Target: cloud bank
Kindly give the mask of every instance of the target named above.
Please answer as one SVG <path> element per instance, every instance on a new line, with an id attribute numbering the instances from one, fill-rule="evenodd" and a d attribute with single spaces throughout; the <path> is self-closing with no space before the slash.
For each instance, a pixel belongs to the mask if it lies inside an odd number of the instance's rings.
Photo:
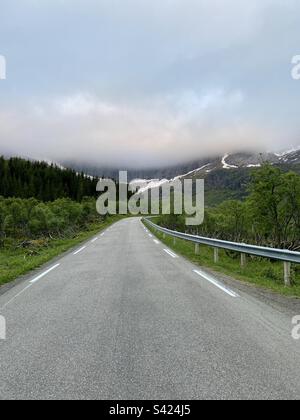
<path id="1" fill-rule="evenodd" d="M 8 63 L 8 79 L 0 84 L 0 151 L 35 158 L 62 161 L 69 160 L 106 166 L 131 167 L 139 168 L 173 164 L 212 155 L 244 150 L 262 151 L 279 149 L 300 144 L 298 109 L 300 84 L 291 79 L 291 57 L 300 52 L 299 38 L 300 30 L 296 16 L 300 14 L 300 3 L 295 0 L 255 0 L 251 2 L 236 0 L 154 0 L 150 2 L 134 0 L 37 1 L 27 0 L 21 3 L 13 0 L 3 7 L 4 24 L 0 28 L 0 53 L 5 55 Z"/>
<path id="2" fill-rule="evenodd" d="M 78 94 L 74 96 L 58 98 L 43 104 L 37 104 L 0 114 L 1 133 L 9 140 L 9 148 L 25 156 L 31 157 L 33 152 L 35 157 L 61 161 L 66 159 L 101 164 L 136 167 L 162 165 L 191 160 L 202 156 L 215 155 L 234 150 L 261 150 L 262 145 L 266 145 L 266 140 L 270 139 L 269 147 L 273 147 L 273 143 L 276 133 L 269 132 L 255 124 L 237 117 L 236 113 L 245 99 L 240 91 L 226 93 L 218 89 L 199 97 L 192 92 L 185 92 L 179 96 L 158 97 L 147 103 L 137 105 L 117 104 L 104 102 L 88 94 Z"/>

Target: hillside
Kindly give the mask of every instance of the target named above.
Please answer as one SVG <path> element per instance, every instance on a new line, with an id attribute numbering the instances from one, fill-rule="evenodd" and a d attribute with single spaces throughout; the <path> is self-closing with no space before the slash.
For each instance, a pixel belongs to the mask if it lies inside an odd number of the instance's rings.
<path id="1" fill-rule="evenodd" d="M 202 159 L 185 164 L 156 169 L 128 170 L 128 179 L 134 183 L 143 181 L 143 191 L 160 186 L 177 178 L 205 179 L 206 195 L 206 205 L 211 207 L 229 199 L 242 199 L 246 197 L 249 182 L 253 171 L 265 162 L 269 162 L 273 165 L 280 168 L 285 172 L 292 171 L 300 173 L 300 150 L 295 149 L 281 154 L 269 153 L 264 154 L 242 153 Z M 18 158 L 5 159 L 0 157 L 0 194 L 4 197 L 16 197 L 25 198 L 34 197 L 43 201 L 51 201 L 58 198 L 67 197 L 80 201 L 84 196 L 96 196 L 96 189 L 97 177 L 107 177 L 118 179 L 118 169 L 110 169 L 64 162 L 56 165 L 52 163 L 31 161 Z M 84 173 L 91 175 L 87 177 Z"/>
<path id="2" fill-rule="evenodd" d="M 84 164 L 80 162 L 68 161 L 58 162 L 65 167 L 71 168 L 77 171 L 86 173 L 96 177 L 100 177 L 117 178 L 119 170 L 128 170 L 128 180 L 140 179 L 151 180 L 171 179 L 189 173 L 199 173 L 201 176 L 220 169 L 229 169 L 248 168 L 259 167 L 263 162 L 267 161 L 275 165 L 282 165 L 294 167 L 296 165 L 300 165 L 300 147 L 294 150 L 290 150 L 280 154 L 276 153 L 252 153 L 248 152 L 240 153 L 228 154 L 224 156 L 212 156 L 204 157 L 188 162 L 181 163 L 164 167 L 144 168 L 124 168 L 108 167 L 104 165 L 98 166 L 90 164 Z"/>
<path id="3" fill-rule="evenodd" d="M 176 178 L 183 179 L 187 178 L 200 179 L 205 179 L 205 187 L 206 193 L 205 198 L 207 207 L 217 205 L 226 200 L 233 199 L 242 199 L 246 197 L 248 193 L 248 187 L 252 173 L 264 163 L 268 162 L 285 172 L 293 171 L 300 174 L 300 150 L 295 150 L 280 154 L 259 154 L 241 153 L 210 159 L 202 160 L 198 168 L 176 176 L 171 178 L 144 180 L 143 187 L 140 191 L 146 191 L 147 189 L 156 188 L 167 182 L 171 182 Z"/>

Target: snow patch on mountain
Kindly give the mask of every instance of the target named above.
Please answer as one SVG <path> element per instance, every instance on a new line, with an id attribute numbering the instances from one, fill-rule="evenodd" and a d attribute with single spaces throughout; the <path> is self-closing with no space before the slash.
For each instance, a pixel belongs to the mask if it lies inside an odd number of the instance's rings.
<path id="1" fill-rule="evenodd" d="M 145 179 L 138 179 L 131 181 L 129 185 L 132 192 L 137 192 L 140 194 L 142 194 L 150 190 L 154 189 L 159 188 L 166 184 L 171 184 L 176 181 L 184 179 L 190 176 L 191 175 L 195 175 L 211 165 L 212 164 L 208 163 L 200 167 L 185 174 L 177 176 L 171 179 L 160 179 L 162 180 L 156 179 L 147 180 Z M 207 173 L 211 171 L 212 171 L 212 169 L 210 170 L 206 170 L 205 172 Z"/>
<path id="2" fill-rule="evenodd" d="M 171 181 L 167 179 L 158 180 L 160 179 L 144 180 L 140 180 L 142 179 L 138 180 L 134 180 L 130 182 L 129 186 L 131 191 L 134 192 L 139 192 L 137 193 L 142 194 L 144 193 L 150 189 L 154 189 L 158 188 L 167 183 Z"/>
<path id="3" fill-rule="evenodd" d="M 296 152 L 299 152 L 300 150 L 300 144 L 299 146 L 291 148 L 291 149 L 278 153 L 275 153 L 275 155 L 281 158 Z"/>
<path id="4" fill-rule="evenodd" d="M 151 189 L 155 189 L 172 182 L 189 178 L 205 178 L 206 175 L 216 170 L 232 170 L 244 168 L 260 168 L 264 162 L 268 162 L 274 165 L 283 164 L 293 164 L 300 163 L 300 147 L 298 147 L 279 155 L 274 153 L 246 153 L 226 154 L 222 157 L 216 158 L 209 161 L 200 167 L 183 174 L 170 179 L 162 178 L 164 179 L 137 179 L 131 182 L 130 185 L 135 186 L 137 191 L 141 194 L 146 192 Z"/>
<path id="5" fill-rule="evenodd" d="M 226 159 L 231 155 L 227 154 L 224 157 L 223 155 L 222 161 L 223 169 L 234 169 L 238 168 L 237 166 L 233 165 L 229 165 L 226 161 Z"/>

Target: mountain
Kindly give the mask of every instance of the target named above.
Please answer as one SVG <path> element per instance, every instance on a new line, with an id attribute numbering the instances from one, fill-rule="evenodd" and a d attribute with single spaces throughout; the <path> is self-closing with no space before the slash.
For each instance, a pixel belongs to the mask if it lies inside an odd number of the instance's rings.
<path id="1" fill-rule="evenodd" d="M 71 168 L 79 173 L 83 172 L 92 176 L 102 178 L 108 178 L 117 179 L 119 175 L 119 170 L 127 170 L 129 182 L 135 179 L 164 179 L 162 178 L 170 179 L 182 174 L 184 174 L 197 168 L 204 165 L 208 160 L 207 158 L 186 163 L 182 163 L 171 166 L 164 167 L 160 167 L 148 169 L 136 169 L 123 167 L 119 168 L 100 166 L 90 165 L 86 164 L 82 164 L 78 162 L 68 161 L 63 161 L 59 163 L 65 167 Z M 213 158 L 209 159 L 209 160 L 213 161 Z"/>
<path id="2" fill-rule="evenodd" d="M 279 154 L 271 153 L 259 154 L 247 153 L 227 154 L 221 157 L 210 159 L 202 160 L 200 166 L 190 171 L 175 176 L 171 178 L 140 179 L 131 181 L 135 188 L 140 184 L 140 193 L 145 192 L 150 189 L 161 187 L 163 184 L 170 183 L 176 179 L 185 179 L 189 178 L 196 179 L 205 179 L 206 196 L 206 205 L 212 206 L 220 203 L 225 200 L 234 199 L 242 199 L 246 197 L 248 193 L 247 189 L 253 170 L 262 166 L 263 163 L 268 162 L 275 166 L 279 167 L 285 171 L 291 170 L 300 173 L 300 149 Z"/>
<path id="3" fill-rule="evenodd" d="M 300 149 L 295 149 L 293 150 L 288 152 L 281 155 L 276 155 L 278 156 L 280 161 L 279 163 L 284 164 L 295 165 L 300 164 Z"/>
<path id="4" fill-rule="evenodd" d="M 204 158 L 191 162 L 163 168 L 128 170 L 128 179 L 133 187 L 141 192 L 158 187 L 175 179 L 195 178 L 205 178 L 206 194 L 206 202 L 209 207 L 225 200 L 245 198 L 248 194 L 247 189 L 253 170 L 259 167 L 265 162 L 269 162 L 285 171 L 291 170 L 300 173 L 300 147 L 283 153 L 241 153 L 227 154 L 217 157 Z M 119 169 L 113 168 L 97 167 L 90 165 L 83 165 L 72 162 L 43 162 L 27 161 L 15 159 L 10 161 L 18 166 L 20 174 L 16 176 L 11 176 L 10 184 L 6 183 L 8 175 L 4 176 L 4 170 L 0 170 L 2 186 L 0 192 L 4 196 L 12 195 L 29 196 L 33 185 L 37 185 L 45 171 L 49 177 L 49 171 L 55 172 L 56 177 L 61 178 L 61 175 L 67 174 L 75 186 L 79 179 L 84 186 L 84 195 L 94 195 L 96 180 L 92 177 L 105 177 L 118 179 Z M 66 194 L 64 188 L 70 189 L 66 182 L 62 186 L 56 181 L 50 185 L 47 179 L 47 183 L 43 181 L 38 194 L 46 195 L 48 200 L 53 198 L 52 191 L 60 190 L 59 196 Z M 31 178 L 36 173 L 38 179 L 28 178 L 23 175 L 28 172 L 27 166 L 30 166 Z"/>
<path id="5" fill-rule="evenodd" d="M 178 176 L 182 177 L 188 174 L 190 175 L 194 173 L 203 175 L 221 169 L 229 169 L 252 168 L 259 167 L 262 163 L 267 161 L 276 165 L 295 165 L 300 164 L 300 147 L 280 154 L 272 153 L 242 153 L 228 154 L 221 156 L 208 157 L 181 164 L 161 168 L 144 169 L 120 168 L 122 170 L 127 170 L 129 182 L 137 179 L 150 180 L 159 180 L 166 179 L 170 180 Z M 117 179 L 119 172 L 119 168 L 112 168 L 108 167 L 91 165 L 83 165 L 77 162 L 68 161 L 60 162 L 64 167 L 72 168 L 79 173 L 83 172 L 92 176 L 99 177 L 105 177 Z"/>

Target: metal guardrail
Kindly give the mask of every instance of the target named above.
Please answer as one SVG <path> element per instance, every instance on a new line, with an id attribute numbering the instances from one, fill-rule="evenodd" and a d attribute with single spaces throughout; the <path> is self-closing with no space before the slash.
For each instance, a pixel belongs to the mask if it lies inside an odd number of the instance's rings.
<path id="1" fill-rule="evenodd" d="M 295 263 L 300 264 L 300 253 L 287 250 L 264 247 L 246 244 L 242 243 L 238 243 L 214 239 L 179 232 L 164 228 L 154 223 L 148 218 L 144 218 L 145 223 L 153 228 L 157 231 L 161 232 L 166 235 L 191 242 L 196 243 L 195 251 L 196 255 L 200 253 L 199 244 L 210 246 L 214 248 L 214 259 L 217 264 L 219 259 L 218 250 L 223 249 L 238 252 L 236 253 L 241 253 L 241 265 L 246 266 L 246 255 L 251 255 L 282 261 L 284 262 L 284 281 L 287 286 L 291 286 L 291 263 Z"/>

